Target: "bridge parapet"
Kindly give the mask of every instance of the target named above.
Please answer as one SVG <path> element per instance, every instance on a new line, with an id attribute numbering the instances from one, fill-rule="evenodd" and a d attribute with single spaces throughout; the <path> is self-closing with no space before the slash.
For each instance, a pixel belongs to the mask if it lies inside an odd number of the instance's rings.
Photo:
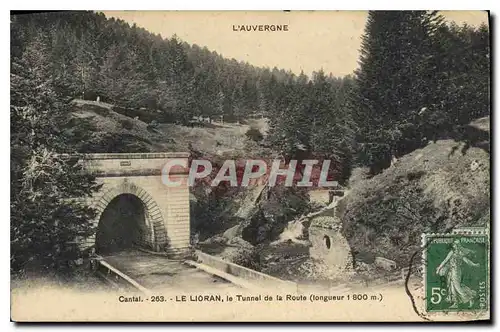
<path id="1" fill-rule="evenodd" d="M 164 153 L 115 153 L 93 154 L 85 154 L 80 157 L 86 169 L 93 174 L 99 177 L 124 176 L 143 176 L 154 175 L 161 176 L 163 167 L 168 160 L 177 159 L 188 159 L 190 153 L 182 152 L 168 152 Z M 187 174 L 188 168 L 172 168 L 169 174 Z"/>
<path id="2" fill-rule="evenodd" d="M 84 154 L 82 155 L 84 159 L 96 160 L 111 159 L 163 159 L 184 158 L 188 158 L 190 154 L 187 152 L 164 152 L 160 153 L 102 153 Z"/>

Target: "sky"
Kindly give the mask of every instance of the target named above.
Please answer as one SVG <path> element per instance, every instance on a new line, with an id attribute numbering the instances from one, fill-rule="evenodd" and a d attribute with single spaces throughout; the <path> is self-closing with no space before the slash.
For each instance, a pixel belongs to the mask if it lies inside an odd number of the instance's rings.
<path id="1" fill-rule="evenodd" d="M 184 41 L 204 47 L 230 58 L 249 63 L 256 66 L 278 67 L 298 74 L 302 71 L 308 75 L 320 69 L 337 76 L 349 75 L 357 68 L 358 52 L 367 16 L 367 11 L 294 11 L 290 12 L 272 11 L 256 11 L 252 12 L 234 11 L 217 12 L 203 11 L 104 11 L 105 17 L 115 17 L 144 28 L 165 38 L 169 38 L 175 34 Z M 477 26 L 488 21 L 487 11 L 442 11 L 447 20 Z M 233 31 L 233 26 L 248 25 L 288 25 L 288 31 Z"/>

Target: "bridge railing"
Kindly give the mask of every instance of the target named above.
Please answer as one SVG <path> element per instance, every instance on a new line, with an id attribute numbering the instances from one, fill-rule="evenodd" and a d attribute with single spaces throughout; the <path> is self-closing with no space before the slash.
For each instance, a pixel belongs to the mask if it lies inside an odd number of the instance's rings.
<path id="1" fill-rule="evenodd" d="M 196 250 L 197 261 L 204 264 L 212 267 L 216 269 L 248 281 L 256 283 L 262 286 L 262 288 L 267 287 L 272 287 L 280 289 L 297 289 L 298 285 L 294 282 L 280 279 L 254 270 L 242 266 L 211 255 L 198 250 Z"/>
<path id="2" fill-rule="evenodd" d="M 146 294 L 151 293 L 148 289 L 141 285 L 130 277 L 124 273 L 120 271 L 107 262 L 101 257 L 96 257 L 91 260 L 93 269 L 96 273 L 99 276 L 114 287 L 119 289 L 124 288 L 128 288 L 132 287 Z"/>

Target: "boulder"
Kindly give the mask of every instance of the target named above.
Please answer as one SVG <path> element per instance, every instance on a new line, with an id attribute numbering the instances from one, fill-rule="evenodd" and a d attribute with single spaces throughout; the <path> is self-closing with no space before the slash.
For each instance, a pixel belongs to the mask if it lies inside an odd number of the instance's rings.
<path id="1" fill-rule="evenodd" d="M 248 242 L 244 240 L 240 237 L 234 237 L 226 243 L 229 245 L 236 246 L 247 249 L 252 249 L 254 246 Z"/>
<path id="2" fill-rule="evenodd" d="M 239 228 L 240 230 L 240 225 L 238 224 L 228 229 L 224 232 L 222 236 L 228 240 L 229 241 L 230 241 L 240 233 Z"/>
<path id="3" fill-rule="evenodd" d="M 397 265 L 395 261 L 382 257 L 378 256 L 376 257 L 375 258 L 374 265 L 385 270 L 390 271 L 395 270 L 397 267 Z"/>

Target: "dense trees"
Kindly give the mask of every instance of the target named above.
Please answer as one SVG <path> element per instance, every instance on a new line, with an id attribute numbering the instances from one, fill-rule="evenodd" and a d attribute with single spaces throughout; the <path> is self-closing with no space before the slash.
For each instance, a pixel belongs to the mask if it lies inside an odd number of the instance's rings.
<path id="1" fill-rule="evenodd" d="M 165 39 L 136 26 L 113 18 L 107 19 L 102 13 L 82 12 L 60 12 L 28 15 L 16 15 L 12 17 L 12 57 L 22 55 L 24 49 L 43 35 L 46 52 L 53 74 L 61 84 L 58 89 L 67 96 L 75 98 L 95 99 L 98 95 L 101 100 L 129 108 L 159 110 L 182 120 L 194 115 L 216 117 L 223 115 L 230 121 L 241 120 L 249 115 L 259 114 L 268 110 L 269 96 L 265 90 L 272 76 L 282 82 L 292 75 L 276 68 L 272 71 L 255 67 L 232 59 L 225 59 L 220 55 L 205 48 L 184 43 L 175 36 Z"/>
<path id="2" fill-rule="evenodd" d="M 336 173 L 337 180 L 342 181 L 348 178 L 351 163 L 354 140 L 354 124 L 347 102 L 347 98 L 353 85 L 352 77 L 337 78 L 332 76 L 326 76 L 323 71 L 313 73 L 312 81 L 303 74 L 291 78 L 282 88 L 277 90 L 278 94 L 276 101 L 269 112 L 271 132 L 269 140 L 285 159 L 327 159 L 332 160 L 331 170 Z"/>
<path id="3" fill-rule="evenodd" d="M 353 77 L 336 78 L 319 71 L 310 78 L 303 74 L 298 75 L 279 69 L 259 68 L 222 56 L 203 47 L 182 42 L 175 35 L 167 40 L 134 25 L 93 12 L 47 13 L 13 17 L 13 57 L 22 54 L 24 48 L 33 43 L 44 43 L 50 69 L 58 82 L 58 90 L 71 97 L 94 99 L 99 95 L 101 100 L 130 108 L 158 110 L 168 119 L 187 120 L 194 115 L 238 121 L 250 116 L 265 116 L 271 120 L 270 142 L 279 147 L 283 156 L 290 157 L 302 151 L 335 159 L 342 168 L 347 161 L 354 158 L 357 164 L 371 166 L 374 173 L 388 165 L 392 157 L 404 154 L 452 131 L 455 126 L 487 114 L 489 109 L 489 34 L 487 26 L 477 28 L 447 24 L 437 12 L 417 11 L 374 11 L 369 13 L 360 51 L 359 68 Z"/>
<path id="4" fill-rule="evenodd" d="M 476 29 L 468 26 L 446 25 L 442 17 L 437 12 L 415 11 L 402 12 L 394 11 L 375 11 L 369 13 L 360 53 L 360 66 L 356 74 L 356 87 L 351 96 L 353 114 L 360 129 L 357 138 L 359 145 L 359 163 L 372 166 L 374 172 L 388 166 L 392 157 L 402 155 L 422 146 L 429 141 L 449 134 L 456 125 L 464 124 L 475 118 L 489 114 L 489 62 L 488 29 L 484 25 Z"/>
<path id="5" fill-rule="evenodd" d="M 311 79 L 302 73 L 298 76 L 289 71 L 256 67 L 231 59 L 226 59 L 209 49 L 181 42 L 175 35 L 169 39 L 165 39 L 119 20 L 105 18 L 103 14 L 88 12 L 73 12 L 69 13 L 45 13 L 13 17 L 13 33 L 18 37 L 13 42 L 13 57 L 23 53 L 24 48 L 35 42 L 40 36 L 44 36 L 45 54 L 53 77 L 57 77 L 58 91 L 71 98 L 95 99 L 99 96 L 100 100 L 128 108 L 158 110 L 168 119 L 187 121 L 194 115 L 239 122 L 251 116 L 268 117 L 272 124 L 269 141 L 281 147 L 281 155 L 287 158 L 296 157 L 298 152 L 312 156 L 316 150 L 323 157 L 336 157 L 344 159 L 351 144 L 352 125 L 345 103 L 347 92 L 352 85 L 352 78 L 337 78 L 320 71 Z"/>
<path id="6" fill-rule="evenodd" d="M 57 93 L 57 82 L 49 70 L 50 64 L 46 56 L 47 51 L 41 35 L 25 48 L 21 57 L 13 59 L 11 63 L 11 105 L 10 109 L 11 125 L 11 268 L 12 272 L 23 272 L 31 263 L 43 268 L 63 268 L 68 260 L 78 258 L 79 253 L 78 248 L 70 244 L 75 238 L 89 236 L 93 231 L 91 221 L 95 213 L 80 200 L 98 188 L 91 176 L 83 173 L 77 159 L 66 159 L 55 153 L 71 150 L 60 137 L 59 129 L 63 124 L 65 114 L 68 110 L 65 97 Z"/>

